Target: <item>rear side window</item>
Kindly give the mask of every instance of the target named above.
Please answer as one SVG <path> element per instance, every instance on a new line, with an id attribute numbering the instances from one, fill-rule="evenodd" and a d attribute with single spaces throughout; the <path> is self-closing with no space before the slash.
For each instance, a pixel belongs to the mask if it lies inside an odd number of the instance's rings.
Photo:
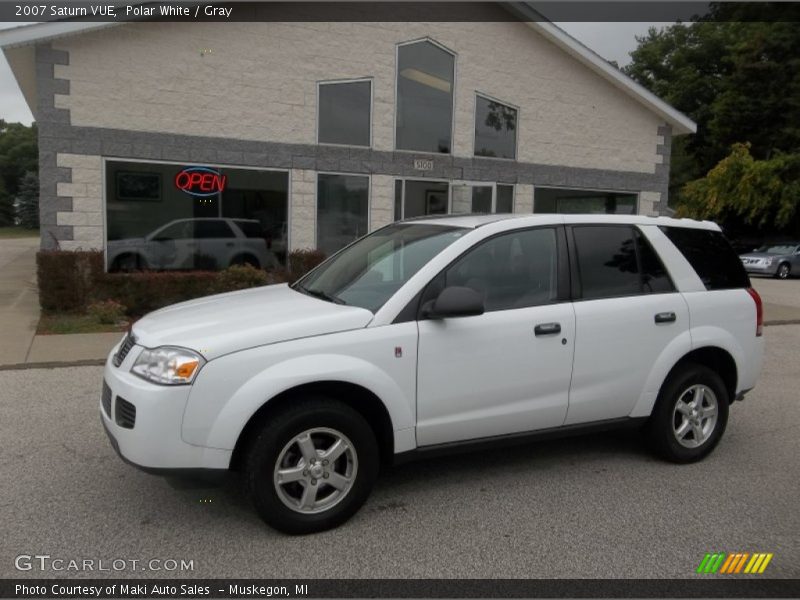
<path id="1" fill-rule="evenodd" d="M 671 292 L 675 289 L 666 270 L 657 255 L 640 232 L 631 226 L 621 225 L 619 226 L 577 226 L 573 227 L 581 294 L 584 299 L 595 299 L 655 293 Z"/>
<path id="2" fill-rule="evenodd" d="M 662 226 L 661 229 L 687 260 L 696 272 L 708 290 L 743 288 L 750 288 L 750 281 L 739 258 L 721 232 L 709 230 Z"/>
<path id="3" fill-rule="evenodd" d="M 254 221 L 238 220 L 240 221 L 234 221 L 247 238 L 264 238 L 265 234 L 258 222 Z"/>

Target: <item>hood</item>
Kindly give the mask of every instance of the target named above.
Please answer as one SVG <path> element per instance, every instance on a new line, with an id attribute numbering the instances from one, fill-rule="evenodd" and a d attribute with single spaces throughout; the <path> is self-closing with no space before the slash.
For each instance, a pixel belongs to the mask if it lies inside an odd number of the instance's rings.
<path id="1" fill-rule="evenodd" d="M 150 313 L 135 323 L 132 330 L 138 344 L 151 348 L 166 345 L 180 346 L 198 351 L 208 360 L 239 350 L 289 340 L 362 328 L 369 324 L 373 317 L 371 312 L 363 308 L 335 304 L 297 292 L 284 283 L 215 295 L 173 305 Z"/>

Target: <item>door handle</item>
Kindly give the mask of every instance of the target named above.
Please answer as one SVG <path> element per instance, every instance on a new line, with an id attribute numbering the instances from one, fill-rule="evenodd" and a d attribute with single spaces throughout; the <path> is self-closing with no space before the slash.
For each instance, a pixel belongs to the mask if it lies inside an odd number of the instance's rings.
<path id="1" fill-rule="evenodd" d="M 560 323 L 547 323 L 543 324 L 535 325 L 534 332 L 536 336 L 549 335 L 557 334 L 561 332 L 561 327 Z"/>
<path id="2" fill-rule="evenodd" d="M 663 323 L 668 323 L 675 322 L 677 319 L 675 312 L 663 312 L 655 314 L 654 320 L 656 324 Z"/>
<path id="3" fill-rule="evenodd" d="M 234 242 L 228 242 L 224 245 L 226 245 L 226 247 L 232 247 L 234 246 Z"/>

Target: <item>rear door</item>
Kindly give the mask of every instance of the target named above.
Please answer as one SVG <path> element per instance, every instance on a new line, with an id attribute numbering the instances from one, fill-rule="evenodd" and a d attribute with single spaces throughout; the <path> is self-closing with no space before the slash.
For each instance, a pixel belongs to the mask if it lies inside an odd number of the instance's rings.
<path id="1" fill-rule="evenodd" d="M 628 416 L 643 393 L 647 377 L 661 354 L 671 344 L 684 344 L 686 353 L 691 350 L 688 307 L 681 294 L 677 292 L 662 262 L 638 228 L 630 225 L 587 225 L 570 226 L 569 233 L 576 329 L 575 355 L 566 424 L 584 423 Z"/>

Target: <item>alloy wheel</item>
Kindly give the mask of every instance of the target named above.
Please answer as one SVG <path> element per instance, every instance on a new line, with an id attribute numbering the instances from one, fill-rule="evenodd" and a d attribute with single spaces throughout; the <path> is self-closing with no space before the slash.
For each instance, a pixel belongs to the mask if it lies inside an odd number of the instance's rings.
<path id="1" fill-rule="evenodd" d="M 314 428 L 302 432 L 291 439 L 280 452 L 274 468 L 273 481 L 278 497 L 289 509 L 302 514 L 316 514 L 328 510 L 343 500 L 351 490 L 356 479 L 358 468 L 358 459 L 354 445 L 344 434 L 334 429 L 326 428 Z"/>
<path id="2" fill-rule="evenodd" d="M 673 413 L 673 433 L 679 444 L 687 448 L 696 448 L 702 445 L 711 437 L 717 424 L 718 406 L 717 398 L 712 389 L 702 384 L 695 384 L 684 391 L 679 397 L 675 405 Z"/>

